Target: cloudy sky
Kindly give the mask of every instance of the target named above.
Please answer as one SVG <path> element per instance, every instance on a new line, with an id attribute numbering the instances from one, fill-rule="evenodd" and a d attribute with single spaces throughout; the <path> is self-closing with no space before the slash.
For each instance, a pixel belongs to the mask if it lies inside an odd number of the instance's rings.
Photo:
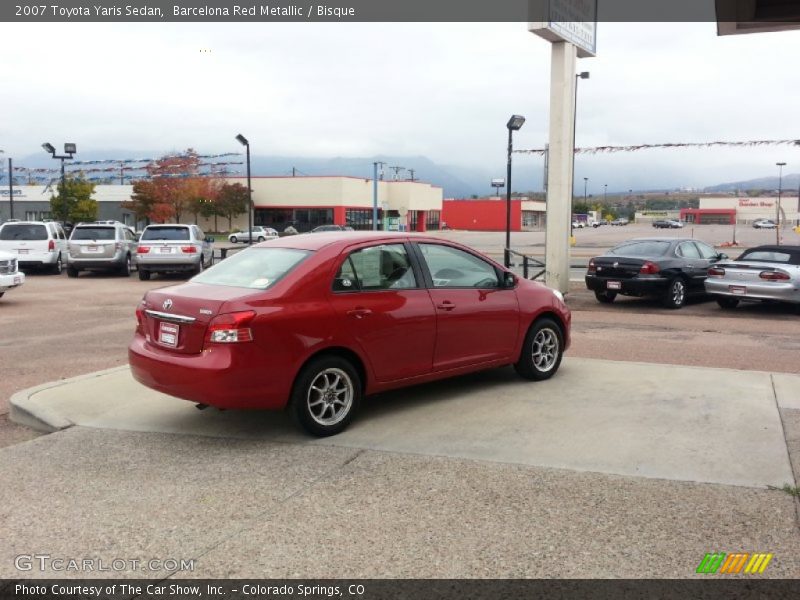
<path id="1" fill-rule="evenodd" d="M 5 69 L 0 97 L 0 149 L 19 160 L 40 152 L 40 143 L 74 141 L 81 152 L 119 151 L 164 153 L 192 146 L 203 153 L 240 151 L 234 134 L 245 133 L 257 155 L 332 157 L 423 155 L 437 162 L 504 172 L 505 123 L 512 112 L 525 115 L 528 121 L 516 137 L 517 148 L 541 148 L 547 141 L 550 44 L 526 31 L 526 24 L 264 24 L 78 24 L 4 23 L 0 25 Z M 577 141 L 578 146 L 645 143 L 798 138 L 800 31 L 717 37 L 715 24 L 599 24 L 597 57 L 578 61 L 578 69 L 591 71 L 591 79 L 580 81 Z M 590 176 L 590 193 L 601 193 L 604 182 L 612 189 L 704 185 L 776 174 L 775 161 L 787 161 L 786 173 L 800 172 L 800 148 L 761 148 L 741 150 L 653 151 L 578 159 L 576 177 Z M 541 158 L 518 157 L 518 168 L 539 173 Z"/>

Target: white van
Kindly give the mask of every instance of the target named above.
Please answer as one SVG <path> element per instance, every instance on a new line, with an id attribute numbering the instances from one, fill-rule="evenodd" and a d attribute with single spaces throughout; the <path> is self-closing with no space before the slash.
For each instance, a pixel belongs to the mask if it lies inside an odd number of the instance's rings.
<path id="1" fill-rule="evenodd" d="M 67 237 L 59 223 L 51 221 L 9 221 L 0 226 L 0 250 L 16 255 L 20 267 L 45 268 L 56 274 L 61 274 L 67 255 Z"/>

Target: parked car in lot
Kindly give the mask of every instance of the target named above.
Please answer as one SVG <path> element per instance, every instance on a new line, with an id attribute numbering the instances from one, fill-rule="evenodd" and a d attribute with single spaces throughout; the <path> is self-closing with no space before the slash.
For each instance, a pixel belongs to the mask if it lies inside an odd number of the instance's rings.
<path id="1" fill-rule="evenodd" d="M 360 232 L 345 236 L 334 233 L 285 237 L 245 249 L 184 284 L 147 292 L 136 312 L 138 325 L 128 352 L 133 376 L 145 386 L 203 405 L 235 409 L 280 409 L 287 406 L 300 425 L 316 436 L 336 434 L 348 425 L 364 395 L 509 364 L 524 378 L 541 381 L 554 375 L 570 342 L 570 313 L 561 295 L 538 283 L 519 278 L 495 262 L 464 245 L 425 236 Z"/>
<path id="2" fill-rule="evenodd" d="M 67 253 L 67 237 L 61 225 L 52 221 L 6 221 L 0 228 L 0 251 L 9 252 L 16 255 L 20 268 L 27 268 L 46 269 L 55 274 L 62 272 Z"/>
<path id="3" fill-rule="evenodd" d="M 272 228 L 260 226 L 254 226 L 249 233 L 246 231 L 241 231 L 230 234 L 228 238 L 231 243 L 235 243 L 242 242 L 246 243 L 250 241 L 262 242 L 268 239 L 271 239 L 279 237 L 278 232 Z"/>
<path id="4" fill-rule="evenodd" d="M 150 280 L 152 273 L 186 272 L 193 274 L 200 273 L 213 262 L 213 237 L 207 237 L 197 225 L 175 224 L 148 225 L 143 231 L 136 250 L 136 266 L 141 280 Z"/>
<path id="5" fill-rule="evenodd" d="M 614 220 L 609 223 L 613 226 L 624 226 L 629 224 L 629 220 L 624 218 L 619 218 Z"/>
<path id="6" fill-rule="evenodd" d="M 725 254 L 718 253 L 712 246 L 698 240 L 683 238 L 640 238 L 626 241 L 609 250 L 606 254 L 590 259 L 585 280 L 588 289 L 594 291 L 597 300 L 602 303 L 612 303 L 617 295 L 636 296 L 659 296 L 667 308 L 679 308 L 683 306 L 688 295 L 705 293 L 704 283 L 710 266 L 720 260 L 728 258 Z"/>
<path id="7" fill-rule="evenodd" d="M 311 233 L 333 232 L 342 231 L 355 231 L 351 226 L 343 225 L 345 226 L 339 225 L 329 224 L 319 226 L 311 230 Z"/>
<path id="8" fill-rule="evenodd" d="M 0 251 L 0 298 L 4 295 L 6 291 L 25 284 L 25 274 L 19 271 L 17 255 L 9 252 Z"/>
<path id="9" fill-rule="evenodd" d="M 135 234 L 129 227 L 119 222 L 109 221 L 101 221 L 93 223 L 79 223 L 73 227 L 68 246 L 67 276 L 77 278 L 82 270 L 102 271 L 115 271 L 124 276 L 130 276 L 137 245 Z"/>
<path id="10" fill-rule="evenodd" d="M 670 228 L 670 221 L 665 219 L 661 220 L 655 220 L 651 223 L 654 228 Z"/>
<path id="11" fill-rule="evenodd" d="M 760 229 L 775 229 L 777 226 L 776 222 L 770 219 L 758 219 L 752 223 L 753 228 Z"/>
<path id="12" fill-rule="evenodd" d="M 705 282 L 705 290 L 713 296 L 722 308 L 734 308 L 742 301 L 774 301 L 791 303 L 800 305 L 800 246 L 765 245 L 748 249 L 735 260 L 719 262 L 708 270 L 708 277 Z"/>

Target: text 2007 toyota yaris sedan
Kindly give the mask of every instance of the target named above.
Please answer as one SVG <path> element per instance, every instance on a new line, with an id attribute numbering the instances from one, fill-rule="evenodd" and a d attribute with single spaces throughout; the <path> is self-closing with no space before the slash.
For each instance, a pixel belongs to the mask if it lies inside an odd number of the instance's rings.
<path id="1" fill-rule="evenodd" d="M 375 233 L 326 233 L 288 237 L 264 242 L 232 256 L 184 284 L 148 292 L 137 309 L 137 330 L 128 350 L 133 376 L 147 387 L 200 404 L 232 409 L 277 409 L 286 407 L 308 432 L 322 436 L 338 433 L 350 423 L 363 395 L 503 365 L 513 365 L 520 375 L 531 380 L 545 380 L 555 373 L 570 342 L 570 313 L 559 294 L 540 284 L 520 278 L 475 251 L 455 243 L 424 236 Z"/>

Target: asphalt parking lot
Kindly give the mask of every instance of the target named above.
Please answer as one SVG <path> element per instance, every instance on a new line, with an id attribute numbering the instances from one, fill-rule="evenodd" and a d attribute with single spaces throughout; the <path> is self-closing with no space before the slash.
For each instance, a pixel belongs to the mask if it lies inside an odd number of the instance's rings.
<path id="1" fill-rule="evenodd" d="M 0 576 L 43 576 L 15 570 L 12 558 L 24 551 L 69 555 L 196 558 L 200 567 L 189 575 L 208 577 L 689 577 L 706 551 L 763 551 L 776 553 L 766 576 L 800 577 L 797 499 L 773 487 L 796 486 L 800 461 L 800 388 L 794 378 L 800 346 L 800 319 L 791 308 L 758 305 L 724 312 L 714 303 L 698 299 L 679 311 L 667 311 L 651 300 L 627 299 L 601 306 L 577 282 L 567 299 L 573 311 L 573 344 L 561 373 L 548 383 L 530 388 L 502 369 L 374 398 L 352 430 L 331 443 L 310 442 L 290 429 L 282 414 L 250 416 L 195 410 L 187 403 L 134 396 L 122 368 L 108 374 L 104 383 L 69 402 L 62 385 L 37 398 L 63 410 L 89 406 L 68 428 L 46 436 L 6 421 L 0 429 L 0 502 L 8 536 L 0 558 Z M 22 389 L 125 364 L 135 304 L 145 291 L 172 282 L 89 274 L 78 279 L 32 274 L 25 286 L 0 300 L 0 413 L 7 413 L 9 397 Z M 579 230 L 574 256 L 589 256 L 621 239 L 655 234 L 651 227 L 632 226 Z M 442 232 L 495 256 L 502 246 L 502 234 Z M 697 237 L 718 245 L 733 233 L 722 226 L 710 226 Z M 515 234 L 515 246 L 537 249 L 542 232 Z M 751 244 L 771 243 L 775 232 L 742 231 Z M 636 393 L 617 398 L 615 388 Z M 660 235 L 687 235 L 685 231 L 656 232 Z M 137 576 L 165 576 L 156 571 Z"/>

